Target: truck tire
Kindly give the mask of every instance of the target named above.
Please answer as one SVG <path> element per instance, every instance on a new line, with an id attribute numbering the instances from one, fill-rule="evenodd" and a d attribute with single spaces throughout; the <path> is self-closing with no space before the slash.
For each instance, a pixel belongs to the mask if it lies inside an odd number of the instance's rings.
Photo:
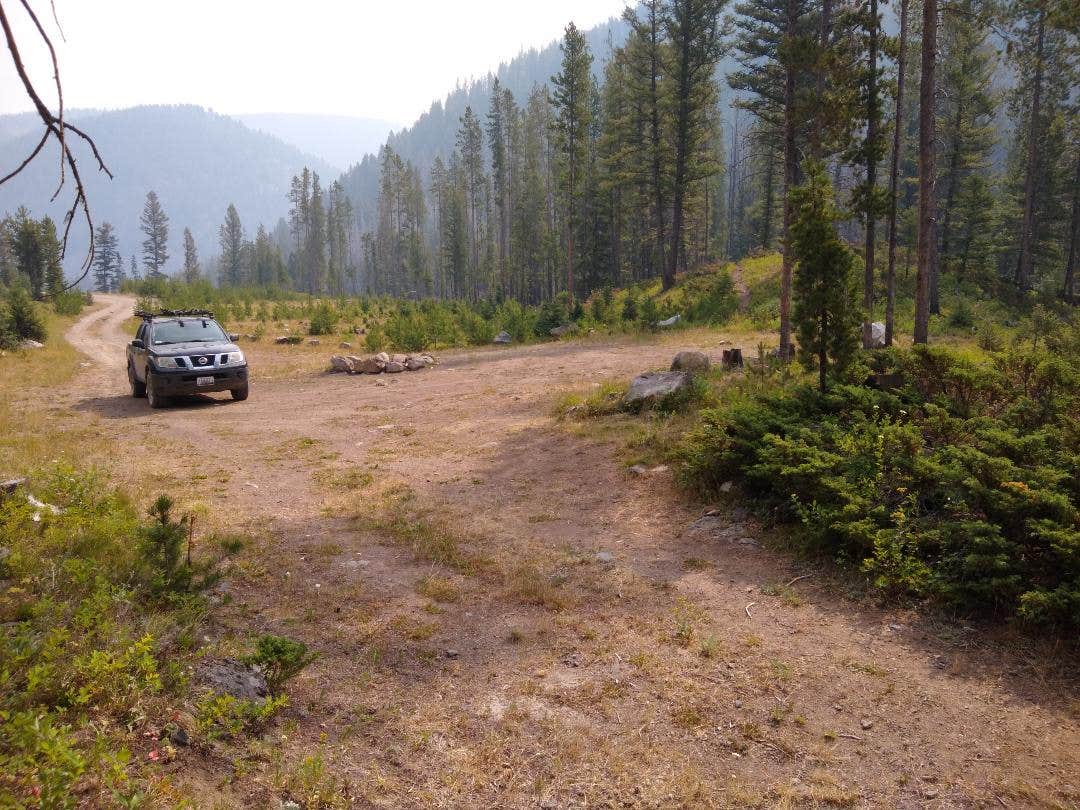
<path id="1" fill-rule="evenodd" d="M 128 365 L 128 376 L 131 389 L 131 394 L 133 398 L 146 398 L 146 385 L 138 380 L 135 374 L 134 369 L 130 363 Z"/>
<path id="2" fill-rule="evenodd" d="M 249 386 L 246 382 L 242 387 L 231 389 L 230 392 L 234 401 L 243 401 L 247 399 L 249 394 Z"/>
<path id="3" fill-rule="evenodd" d="M 153 409 L 158 409 L 164 407 L 167 403 L 167 399 L 158 393 L 156 384 L 153 376 L 148 372 L 145 387 L 149 406 Z"/>

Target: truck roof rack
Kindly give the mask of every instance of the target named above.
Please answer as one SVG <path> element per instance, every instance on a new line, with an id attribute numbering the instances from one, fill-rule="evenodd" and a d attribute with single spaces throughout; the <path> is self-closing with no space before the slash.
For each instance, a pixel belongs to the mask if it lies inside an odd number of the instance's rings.
<path id="1" fill-rule="evenodd" d="M 213 318 L 214 316 L 212 311 L 201 309 L 175 310 L 168 309 L 161 309 L 153 311 L 136 310 L 134 314 L 144 320 L 150 320 L 156 317 L 182 317 L 205 318 Z"/>

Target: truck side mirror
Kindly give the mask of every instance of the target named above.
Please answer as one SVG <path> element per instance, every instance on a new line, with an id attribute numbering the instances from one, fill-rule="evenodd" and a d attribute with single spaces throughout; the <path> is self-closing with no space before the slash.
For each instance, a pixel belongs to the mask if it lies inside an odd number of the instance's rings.
<path id="1" fill-rule="evenodd" d="M 228 337 L 231 342 L 235 342 L 239 340 L 240 336 L 238 333 L 230 333 L 229 332 Z"/>
<path id="2" fill-rule="evenodd" d="M 143 340 L 137 338 L 132 340 L 130 345 L 135 348 L 140 349 L 146 348 Z"/>

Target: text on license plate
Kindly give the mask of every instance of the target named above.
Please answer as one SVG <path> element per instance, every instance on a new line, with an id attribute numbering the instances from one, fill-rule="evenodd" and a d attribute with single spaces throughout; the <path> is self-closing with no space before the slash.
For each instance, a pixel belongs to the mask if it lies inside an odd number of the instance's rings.
<path id="1" fill-rule="evenodd" d="M 198 376 L 196 380 L 197 386 L 210 386 L 214 384 L 215 380 L 214 376 Z"/>

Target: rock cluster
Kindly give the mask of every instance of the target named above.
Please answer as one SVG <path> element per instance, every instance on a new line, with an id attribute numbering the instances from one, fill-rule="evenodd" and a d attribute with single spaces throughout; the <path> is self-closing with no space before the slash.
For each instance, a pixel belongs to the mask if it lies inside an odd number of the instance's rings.
<path id="1" fill-rule="evenodd" d="M 351 355 L 347 356 L 335 355 L 330 358 L 330 371 L 357 374 L 399 373 L 405 371 L 416 371 L 435 365 L 435 359 L 429 354 L 395 354 L 391 355 L 383 352 L 364 358 Z"/>

